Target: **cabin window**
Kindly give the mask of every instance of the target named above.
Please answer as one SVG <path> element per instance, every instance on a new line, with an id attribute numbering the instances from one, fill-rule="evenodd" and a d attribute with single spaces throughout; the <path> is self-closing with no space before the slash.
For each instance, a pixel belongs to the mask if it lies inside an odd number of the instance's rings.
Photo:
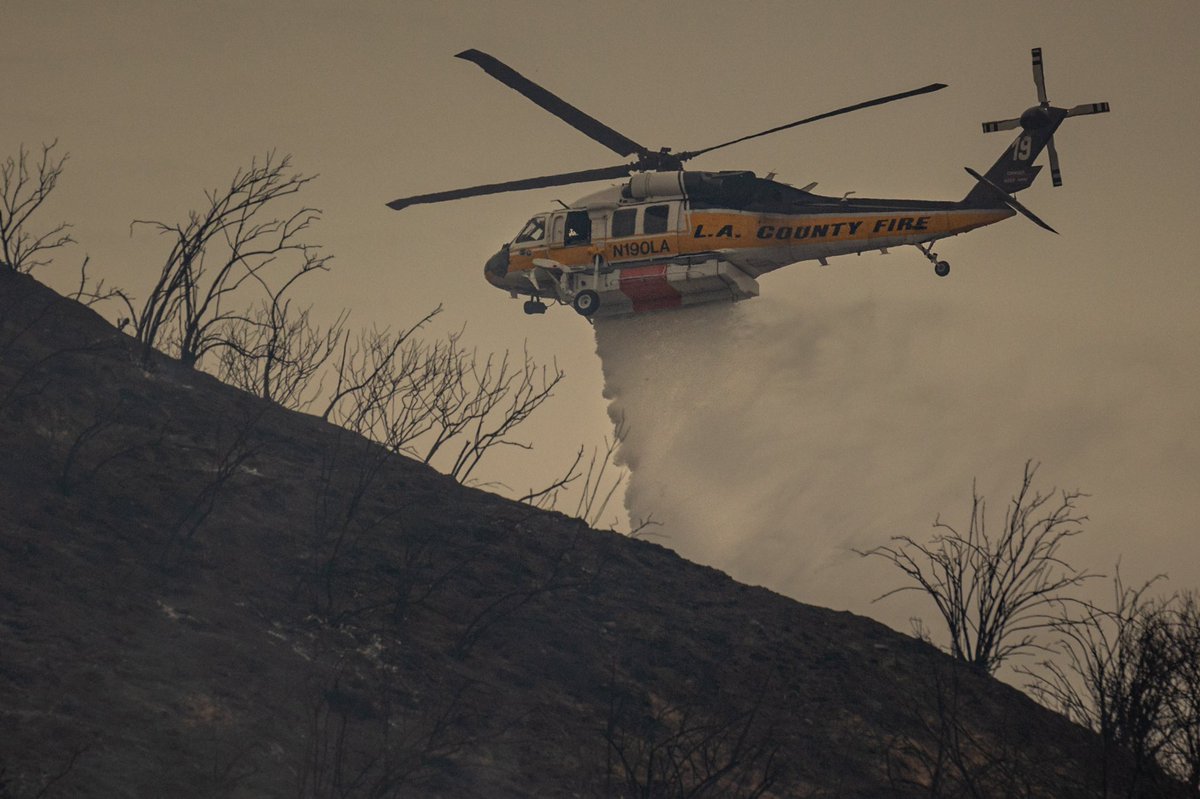
<path id="1" fill-rule="evenodd" d="M 643 224 L 645 235 L 665 233 L 668 229 L 669 205 L 648 206 L 645 210 Z"/>
<path id="2" fill-rule="evenodd" d="M 591 241 L 591 221 L 586 211 L 572 211 L 567 213 L 567 227 L 565 241 L 565 245 L 585 244 Z"/>
<path id="3" fill-rule="evenodd" d="M 529 220 L 515 239 L 515 243 L 538 242 L 544 240 L 546 233 L 545 217 L 539 216 Z"/>
<path id="4" fill-rule="evenodd" d="M 612 237 L 625 237 L 634 235 L 637 211 L 637 208 L 628 208 L 615 211 L 612 216 Z"/>

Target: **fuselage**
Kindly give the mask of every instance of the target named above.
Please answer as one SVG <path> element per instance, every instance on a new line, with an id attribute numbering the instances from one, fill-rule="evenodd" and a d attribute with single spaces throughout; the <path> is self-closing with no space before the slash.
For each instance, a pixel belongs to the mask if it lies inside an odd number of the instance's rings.
<path id="1" fill-rule="evenodd" d="M 936 240 L 1000 221 L 1014 214 L 1008 207 L 982 207 L 960 202 L 825 197 L 744 172 L 686 172 L 639 173 L 624 184 L 584 197 L 570 208 L 535 215 L 508 246 L 489 261 L 484 275 L 496 287 L 519 294 L 538 294 L 536 270 L 551 263 L 567 270 L 590 268 L 600 258 L 605 269 L 619 270 L 653 265 L 686 264 L 713 261 L 731 264 L 752 279 L 789 264 Z"/>

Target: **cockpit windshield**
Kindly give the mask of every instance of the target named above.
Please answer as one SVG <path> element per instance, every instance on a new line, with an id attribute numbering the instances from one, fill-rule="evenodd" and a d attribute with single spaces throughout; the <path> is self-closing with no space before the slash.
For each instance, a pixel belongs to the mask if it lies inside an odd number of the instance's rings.
<path id="1" fill-rule="evenodd" d="M 539 242 L 543 241 L 546 236 L 546 222 L 544 216 L 536 216 L 528 221 L 516 238 L 514 243 Z"/>

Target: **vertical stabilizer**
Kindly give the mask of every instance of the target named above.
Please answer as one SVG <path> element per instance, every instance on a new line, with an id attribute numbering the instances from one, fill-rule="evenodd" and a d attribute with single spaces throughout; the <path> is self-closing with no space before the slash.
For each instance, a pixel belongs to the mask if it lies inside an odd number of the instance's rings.
<path id="1" fill-rule="evenodd" d="M 1012 194 L 1027 188 L 1033 183 L 1042 167 L 1033 163 L 1052 140 L 1053 135 L 1067 114 L 1063 109 L 1033 107 L 1019 119 L 1020 132 L 985 175 L 989 182 Z M 995 204 L 995 194 L 986 183 L 978 183 L 963 201 L 969 204 Z"/>

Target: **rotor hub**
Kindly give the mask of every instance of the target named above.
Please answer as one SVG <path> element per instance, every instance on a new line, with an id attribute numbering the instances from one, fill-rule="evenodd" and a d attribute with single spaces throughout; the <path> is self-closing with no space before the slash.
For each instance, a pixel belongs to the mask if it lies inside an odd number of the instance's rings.
<path id="1" fill-rule="evenodd" d="M 1030 108 L 1023 112 L 1019 119 L 1021 127 L 1027 131 L 1033 131 L 1048 126 L 1052 121 L 1049 111 L 1045 108 L 1039 105 Z"/>

